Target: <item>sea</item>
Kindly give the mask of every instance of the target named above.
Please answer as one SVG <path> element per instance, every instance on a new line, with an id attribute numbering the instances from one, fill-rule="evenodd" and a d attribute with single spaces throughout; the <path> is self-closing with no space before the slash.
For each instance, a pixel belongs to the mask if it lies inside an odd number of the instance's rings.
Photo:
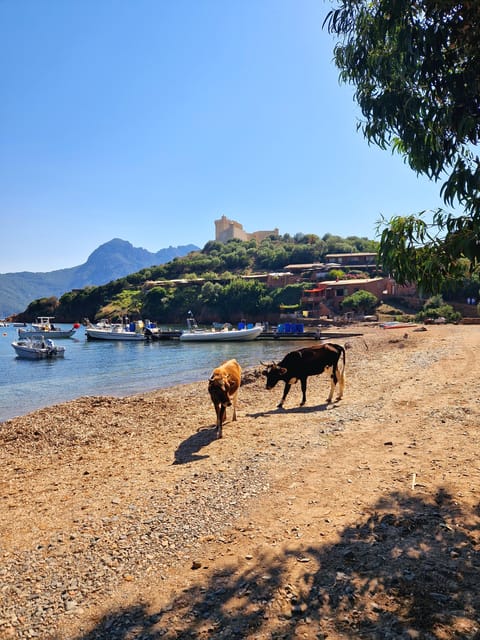
<path id="1" fill-rule="evenodd" d="M 225 360 L 236 358 L 243 369 L 258 367 L 260 362 L 277 361 L 289 351 L 307 344 L 298 345 L 295 340 L 257 340 L 248 342 L 214 343 L 184 343 L 177 340 L 146 342 L 87 341 L 83 325 L 79 328 L 73 337 L 56 341 L 66 348 L 64 359 L 29 360 L 18 358 L 11 344 L 18 336 L 18 329 L 11 326 L 0 327 L 0 422 L 43 408 L 84 396 L 110 396 L 121 397 L 192 382 L 207 380 L 213 369 Z M 55 324 L 59 327 L 71 328 L 72 325 Z"/>

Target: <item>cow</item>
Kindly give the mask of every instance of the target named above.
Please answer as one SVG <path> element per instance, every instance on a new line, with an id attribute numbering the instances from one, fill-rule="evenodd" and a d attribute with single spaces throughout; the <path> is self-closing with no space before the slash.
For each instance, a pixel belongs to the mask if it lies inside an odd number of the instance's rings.
<path id="1" fill-rule="evenodd" d="M 241 368 L 239 364 L 234 358 L 223 363 L 218 367 L 214 369 L 208 383 L 208 390 L 216 411 L 216 426 L 217 438 L 222 438 L 222 428 L 226 418 L 226 407 L 233 405 L 233 421 L 236 421 L 236 408 L 239 390 L 241 383 Z"/>
<path id="2" fill-rule="evenodd" d="M 326 369 L 331 368 L 331 386 L 327 402 L 331 403 L 337 381 L 339 385 L 339 392 L 336 400 L 342 399 L 345 382 L 345 349 L 341 345 L 326 343 L 319 346 L 306 347 L 287 353 L 279 363 L 261 364 L 267 367 L 262 373 L 266 378 L 266 388 L 270 390 L 281 380 L 285 383 L 283 395 L 277 408 L 282 408 L 291 386 L 300 380 L 302 392 L 302 401 L 300 406 L 304 405 L 306 401 L 307 376 L 320 374 Z M 344 360 L 340 367 L 340 360 Z"/>

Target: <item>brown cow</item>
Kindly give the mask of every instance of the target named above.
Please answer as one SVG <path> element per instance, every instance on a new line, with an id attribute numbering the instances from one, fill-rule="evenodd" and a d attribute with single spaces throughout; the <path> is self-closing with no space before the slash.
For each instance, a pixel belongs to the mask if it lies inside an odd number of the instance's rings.
<path id="1" fill-rule="evenodd" d="M 222 426 L 226 419 L 226 406 L 233 406 L 233 416 L 232 420 L 236 422 L 236 407 L 241 380 L 241 367 L 234 358 L 223 363 L 218 367 L 214 369 L 208 383 L 208 390 L 216 411 L 216 422 L 217 438 L 222 438 Z"/>

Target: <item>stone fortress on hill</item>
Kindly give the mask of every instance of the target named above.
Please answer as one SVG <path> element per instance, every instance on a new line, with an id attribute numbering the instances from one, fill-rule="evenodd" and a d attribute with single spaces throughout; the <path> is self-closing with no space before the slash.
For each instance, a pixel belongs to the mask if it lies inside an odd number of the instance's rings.
<path id="1" fill-rule="evenodd" d="M 224 214 L 220 219 L 215 220 L 215 240 L 224 243 L 230 240 L 235 239 L 246 241 L 253 239 L 259 242 L 271 235 L 278 236 L 279 232 L 278 228 L 266 231 L 256 231 L 252 233 L 247 233 L 243 228 L 242 224 L 227 218 Z"/>

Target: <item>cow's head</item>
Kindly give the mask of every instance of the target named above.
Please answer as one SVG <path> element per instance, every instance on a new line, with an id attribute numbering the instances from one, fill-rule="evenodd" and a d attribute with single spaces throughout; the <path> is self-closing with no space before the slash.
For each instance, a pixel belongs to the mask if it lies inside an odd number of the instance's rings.
<path id="1" fill-rule="evenodd" d="M 213 402 L 217 403 L 225 407 L 231 406 L 231 400 L 228 394 L 229 384 L 229 377 L 228 373 L 223 375 L 215 375 L 210 378 L 208 384 L 208 390 Z"/>
<path id="2" fill-rule="evenodd" d="M 274 362 L 268 364 L 260 363 L 267 368 L 262 371 L 262 373 L 266 378 L 266 389 L 271 390 L 279 381 L 284 379 L 284 375 L 287 373 L 287 369 L 278 365 Z"/>

